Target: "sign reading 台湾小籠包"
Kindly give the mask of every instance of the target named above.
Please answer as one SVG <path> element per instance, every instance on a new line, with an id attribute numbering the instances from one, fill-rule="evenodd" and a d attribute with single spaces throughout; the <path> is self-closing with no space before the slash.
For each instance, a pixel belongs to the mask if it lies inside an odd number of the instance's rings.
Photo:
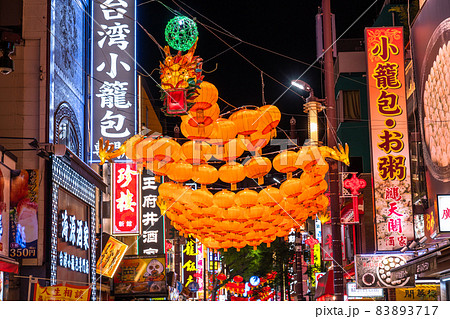
<path id="1" fill-rule="evenodd" d="M 139 174 L 134 163 L 114 163 L 112 166 L 112 192 L 111 190 L 112 198 L 111 202 L 112 212 L 112 234 L 117 235 L 136 235 L 140 233 L 139 184 Z"/>
<path id="2" fill-rule="evenodd" d="M 372 161 L 373 169 L 374 205 L 376 220 L 377 251 L 388 251 L 397 250 L 407 245 L 408 241 L 414 239 L 411 187 L 407 122 L 406 96 L 404 74 L 403 29 L 399 27 L 387 27 L 383 28 L 366 28 L 367 73 L 370 111 Z"/>
<path id="3" fill-rule="evenodd" d="M 92 129 L 90 162 L 99 162 L 98 152 L 99 148 L 98 142 L 101 137 L 117 148 L 125 141 L 137 132 L 136 76 L 135 31 L 135 22 L 136 0 L 100 0 L 93 3 L 93 37 L 92 92 Z"/>
<path id="4" fill-rule="evenodd" d="M 158 189 L 160 183 L 156 182 L 155 177 L 149 170 L 143 170 L 141 177 L 141 206 L 141 221 L 142 234 L 139 238 L 139 256 L 148 256 L 165 254 L 165 248 L 164 219 L 161 214 L 161 208 L 157 205 Z"/>

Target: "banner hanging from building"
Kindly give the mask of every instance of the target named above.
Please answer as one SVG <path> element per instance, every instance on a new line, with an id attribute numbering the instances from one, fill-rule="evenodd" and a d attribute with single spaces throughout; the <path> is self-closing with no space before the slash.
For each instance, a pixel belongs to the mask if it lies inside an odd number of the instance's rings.
<path id="1" fill-rule="evenodd" d="M 9 241 L 10 245 L 9 250 L 9 256 L 13 258 L 37 258 L 38 236 L 38 201 L 39 175 L 38 170 L 27 170 L 24 169 L 11 171 L 10 215 L 9 218 L 10 222 L 9 229 Z"/>
<path id="2" fill-rule="evenodd" d="M 45 287 L 41 287 L 38 283 L 34 283 L 34 301 L 90 301 L 91 289 L 87 286 L 79 286 L 67 284 L 61 284 Z"/>
<path id="3" fill-rule="evenodd" d="M 165 248 L 164 217 L 162 217 L 160 208 L 156 203 L 158 196 L 158 188 L 160 184 L 155 181 L 155 177 L 149 170 L 143 170 L 141 177 L 141 184 L 140 188 L 141 190 L 141 222 L 142 236 L 139 237 L 139 243 L 138 247 L 140 256 L 147 256 L 165 254 Z"/>
<path id="4" fill-rule="evenodd" d="M 96 268 L 97 273 L 106 277 L 113 278 L 116 271 L 118 267 L 124 256 L 128 246 L 120 241 L 111 236 L 108 240 L 97 263 Z"/>
<path id="5" fill-rule="evenodd" d="M 135 17 L 136 0 L 122 0 L 118 1 L 106 0 L 102 0 L 93 2 L 93 51 L 92 78 L 91 82 L 92 92 L 92 108 L 91 127 L 92 133 L 90 162 L 99 162 L 98 152 L 99 148 L 98 142 L 101 137 L 114 145 L 116 149 L 126 140 L 137 133 L 136 65 L 135 61 L 136 55 L 135 42 L 136 38 Z"/>
<path id="6" fill-rule="evenodd" d="M 373 170 L 374 208 L 376 219 L 376 239 L 378 251 L 388 251 L 397 250 L 407 245 L 408 241 L 414 239 L 410 170 L 405 81 L 404 72 L 403 29 L 399 27 L 388 27 L 384 28 L 366 28 L 367 75 L 370 111 L 372 162 Z"/>
<path id="7" fill-rule="evenodd" d="M 114 163 L 112 166 L 112 188 L 111 193 L 112 223 L 112 235 L 136 235 L 140 233 L 140 221 L 139 180 L 139 174 L 134 163 Z"/>

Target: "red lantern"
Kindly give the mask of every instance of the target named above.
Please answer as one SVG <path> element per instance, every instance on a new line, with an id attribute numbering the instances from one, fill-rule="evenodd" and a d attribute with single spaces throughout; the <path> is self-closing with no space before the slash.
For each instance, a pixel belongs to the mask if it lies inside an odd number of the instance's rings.
<path id="1" fill-rule="evenodd" d="M 224 274 L 222 273 L 217 275 L 217 279 L 221 281 L 223 281 L 228 277 Z"/>
<path id="2" fill-rule="evenodd" d="M 237 275 L 232 279 L 236 282 L 239 283 L 243 281 L 243 277 L 239 275 Z"/>

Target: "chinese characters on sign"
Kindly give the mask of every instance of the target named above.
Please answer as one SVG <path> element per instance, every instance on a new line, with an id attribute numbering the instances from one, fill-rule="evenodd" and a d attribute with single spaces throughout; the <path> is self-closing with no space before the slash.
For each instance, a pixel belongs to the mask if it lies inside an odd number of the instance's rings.
<path id="1" fill-rule="evenodd" d="M 190 283 L 195 282 L 195 276 L 198 270 L 196 261 L 197 259 L 198 252 L 196 243 L 196 239 L 190 235 L 186 241 L 186 245 L 184 245 L 183 254 L 183 265 L 182 265 L 184 276 L 184 286 L 187 287 Z"/>
<path id="2" fill-rule="evenodd" d="M 158 195 L 158 187 L 160 184 L 155 181 L 155 176 L 150 171 L 144 170 L 141 176 L 141 219 L 142 235 L 139 239 L 139 255 L 146 256 L 165 254 L 164 218 L 162 217 L 160 209 L 156 202 Z"/>
<path id="3" fill-rule="evenodd" d="M 91 162 L 98 162 L 98 141 L 100 137 L 107 140 L 117 148 L 126 140 L 136 133 L 136 90 L 135 67 L 135 0 L 100 0 L 93 3 L 93 15 L 95 22 L 93 26 L 93 78 L 92 82 L 93 114 L 91 150 Z"/>
<path id="4" fill-rule="evenodd" d="M 111 236 L 108 240 L 96 265 L 96 269 L 97 273 L 110 278 L 113 278 L 114 275 L 127 250 L 128 246 Z"/>
<path id="5" fill-rule="evenodd" d="M 373 167 L 374 177 L 374 202 L 376 215 L 377 237 L 377 250 L 384 251 L 397 250 L 405 246 L 409 240 L 414 238 L 412 206 L 411 205 L 411 191 L 407 119 L 405 91 L 403 47 L 403 28 L 391 27 L 389 28 L 366 28 L 367 60 L 371 126 Z"/>
<path id="6" fill-rule="evenodd" d="M 439 231 L 442 232 L 450 232 L 450 195 L 437 195 L 438 219 L 439 217 Z"/>
<path id="7" fill-rule="evenodd" d="M 87 221 L 77 220 L 76 216 L 68 214 L 67 210 L 63 210 L 60 212 L 59 225 L 59 236 L 61 240 L 69 245 L 83 250 L 88 251 L 90 247 L 90 229 Z M 60 251 L 58 255 L 59 261 L 58 265 L 62 267 L 67 268 L 73 271 L 89 274 L 90 268 L 89 260 L 85 258 L 67 253 L 66 251 Z"/>
<path id="8" fill-rule="evenodd" d="M 134 235 L 139 234 L 140 229 L 139 208 L 139 173 L 137 172 L 135 163 L 114 163 L 112 166 L 112 199 L 111 203 L 112 209 L 112 233 L 115 235 Z"/>
<path id="9" fill-rule="evenodd" d="M 90 301 L 91 289 L 87 286 L 78 286 L 67 284 L 61 284 L 45 287 L 41 287 L 37 282 L 34 286 L 34 301 Z"/>

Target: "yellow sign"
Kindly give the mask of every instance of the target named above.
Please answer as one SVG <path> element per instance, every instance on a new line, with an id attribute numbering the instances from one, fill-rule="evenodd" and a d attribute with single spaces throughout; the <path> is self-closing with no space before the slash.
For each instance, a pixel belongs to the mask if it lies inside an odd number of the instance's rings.
<path id="1" fill-rule="evenodd" d="M 114 277 L 114 275 L 118 267 L 124 256 L 128 246 L 114 238 L 115 237 L 110 237 L 107 242 L 97 263 L 96 268 L 97 273 L 110 278 Z"/>
<path id="2" fill-rule="evenodd" d="M 34 301 L 89 301 L 90 299 L 91 289 L 87 286 L 78 286 L 67 284 L 64 285 L 62 284 L 46 287 L 41 287 L 37 282 L 34 286 Z"/>
<path id="3" fill-rule="evenodd" d="M 396 288 L 396 300 L 399 301 L 438 301 L 438 297 L 440 293 L 440 289 L 439 285 L 417 285 L 413 288 Z"/>

